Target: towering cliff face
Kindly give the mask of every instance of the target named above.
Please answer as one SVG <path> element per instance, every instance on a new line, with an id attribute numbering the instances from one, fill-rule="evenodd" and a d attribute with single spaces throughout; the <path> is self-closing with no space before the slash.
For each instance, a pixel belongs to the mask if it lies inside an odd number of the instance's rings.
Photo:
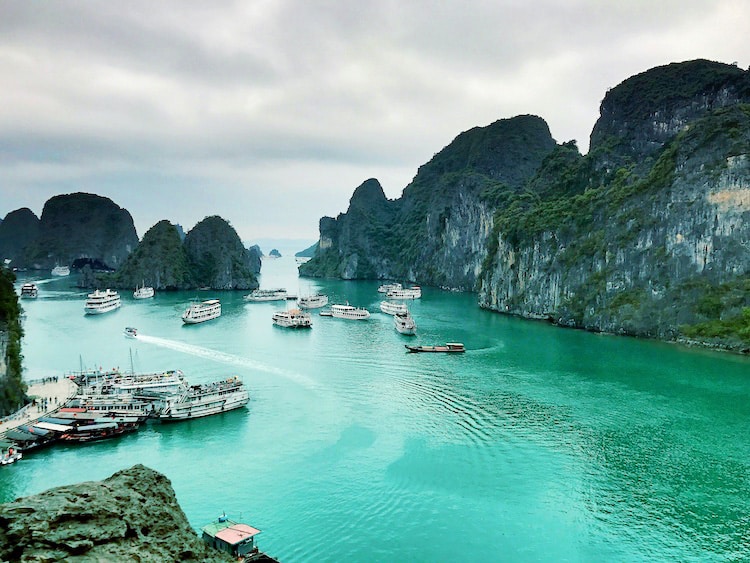
<path id="1" fill-rule="evenodd" d="M 193 278 L 199 286 L 208 286 L 214 289 L 253 289 L 259 287 L 256 275 L 260 270 L 260 263 L 255 261 L 250 251 L 243 246 L 235 230 L 221 217 L 211 216 L 198 223 L 185 237 L 184 244 Z"/>
<path id="2" fill-rule="evenodd" d="M 144 283 L 159 290 L 184 289 L 196 287 L 192 279 L 187 254 L 178 231 L 175 226 L 168 221 L 162 220 L 148 230 L 136 249 L 112 278 L 111 287 L 133 288 Z"/>
<path id="3" fill-rule="evenodd" d="M 502 312 L 550 320 L 568 326 L 672 339 L 689 338 L 735 349 L 750 349 L 750 89 L 750 73 L 729 65 L 700 60 L 659 67 L 630 78 L 608 92 L 601 105 L 601 115 L 592 132 L 590 153 L 583 157 L 573 142 L 555 145 L 541 119 L 523 116 L 464 133 L 420 170 L 399 201 L 390 202 L 389 211 L 366 213 L 349 211 L 336 219 L 322 218 L 318 253 L 300 269 L 303 274 L 407 279 L 429 284 L 478 290 L 480 306 Z M 359 267 L 366 252 L 367 268 Z"/>
<path id="4" fill-rule="evenodd" d="M 350 201 L 349 209 L 346 214 L 340 214 L 337 219 L 323 217 L 320 222 L 320 251 L 321 259 L 311 261 L 301 265 L 300 270 L 304 275 L 339 277 L 347 279 L 388 277 L 393 267 L 391 261 L 392 249 L 387 245 L 393 232 L 396 213 L 393 202 L 388 201 L 379 182 L 372 178 L 357 187 Z"/>
<path id="5" fill-rule="evenodd" d="M 16 266 L 22 262 L 26 248 L 37 238 L 39 231 L 39 219 L 29 208 L 22 208 L 8 213 L 0 225 L 0 261 L 7 259 L 12 261 L 11 265 Z"/>
<path id="6" fill-rule="evenodd" d="M 319 247 L 315 258 L 299 267 L 303 275 L 342 277 L 348 279 L 364 278 L 403 279 L 429 284 L 472 289 L 486 254 L 487 240 L 492 228 L 492 199 L 499 190 L 518 191 L 535 172 L 544 158 L 555 146 L 546 123 L 537 116 L 518 116 L 464 132 L 420 169 L 399 200 L 388 202 L 377 180 L 369 180 L 356 189 L 346 214 L 321 220 Z"/>
<path id="7" fill-rule="evenodd" d="M 29 267 L 45 269 L 60 264 L 70 265 L 77 259 L 87 259 L 101 263 L 107 267 L 117 269 L 138 244 L 138 239 L 131 215 L 128 211 L 116 205 L 112 200 L 98 195 L 82 193 L 55 196 L 46 202 L 42 214 L 39 227 L 39 234 L 35 241 L 28 246 L 25 261 Z"/>
<path id="8" fill-rule="evenodd" d="M 169 480 L 163 475 L 141 465 L 121 471 L 100 482 L 89 482 L 56 488 L 39 494 L 0 505 L 0 559 L 8 561 L 234 561 L 229 556 L 207 547 L 192 529 L 177 501 Z"/>
<path id="9" fill-rule="evenodd" d="M 23 331 L 21 324 L 21 308 L 13 284 L 16 278 L 12 271 L 0 265 L 0 418 L 16 411 L 28 402 L 26 394 L 27 386 L 22 377 L 22 358 L 21 351 Z"/>
<path id="10" fill-rule="evenodd" d="M 628 80 L 608 93 L 602 105 L 603 115 L 594 130 L 590 155 L 559 163 L 558 174 L 539 199 L 517 206 L 514 213 L 497 211 L 491 252 L 481 279 L 480 304 L 491 309 L 532 317 L 545 317 L 568 326 L 671 339 L 689 337 L 736 349 L 750 347 L 750 322 L 745 321 L 749 305 L 750 231 L 750 91 L 747 72 L 725 65 L 696 61 L 657 69 Z M 663 92 L 665 77 L 677 74 L 688 87 L 672 95 Z M 640 114 L 622 110 L 622 100 L 640 108 Z M 648 89 L 653 84 L 660 95 Z"/>

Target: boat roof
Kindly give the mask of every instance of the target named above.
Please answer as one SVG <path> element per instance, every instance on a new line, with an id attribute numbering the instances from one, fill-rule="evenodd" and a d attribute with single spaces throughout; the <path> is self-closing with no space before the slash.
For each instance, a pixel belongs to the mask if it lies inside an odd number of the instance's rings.
<path id="1" fill-rule="evenodd" d="M 15 441 L 36 441 L 40 437 L 22 431 L 16 430 L 8 430 L 5 437 Z"/>
<path id="2" fill-rule="evenodd" d="M 47 423 L 55 425 L 69 425 L 71 419 L 66 419 L 54 417 L 43 417 L 37 420 L 40 422 Z M 38 422 L 33 424 L 36 426 L 39 426 Z"/>
<path id="3" fill-rule="evenodd" d="M 231 545 L 237 544 L 260 533 L 261 531 L 249 525 L 228 520 L 221 522 L 214 522 L 202 528 L 202 531 L 211 536 L 219 539 Z"/>
<path id="4" fill-rule="evenodd" d="M 114 422 L 110 422 L 108 423 L 104 423 L 87 425 L 79 426 L 77 430 L 79 432 L 100 430 L 104 430 L 108 429 L 117 428 L 118 424 Z"/>
<path id="5" fill-rule="evenodd" d="M 220 303 L 220 300 L 218 299 L 214 299 L 210 300 L 207 300 L 202 302 L 203 305 L 211 305 Z"/>
<path id="6" fill-rule="evenodd" d="M 65 432 L 70 430 L 74 428 L 73 426 L 47 422 L 41 421 L 43 422 L 38 422 L 34 424 L 35 427 L 47 430 L 59 432 Z"/>

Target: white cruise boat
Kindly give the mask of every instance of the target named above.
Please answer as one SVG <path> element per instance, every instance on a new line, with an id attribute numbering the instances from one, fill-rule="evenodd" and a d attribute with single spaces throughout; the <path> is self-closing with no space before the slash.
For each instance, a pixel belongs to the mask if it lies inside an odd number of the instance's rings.
<path id="1" fill-rule="evenodd" d="M 88 376 L 77 380 L 79 385 L 78 396 L 105 396 L 130 394 L 139 395 L 138 399 L 144 399 L 141 395 L 181 393 L 189 386 L 181 370 L 171 370 L 147 373 L 123 372 L 114 369 L 108 372 L 88 372 Z"/>
<path id="2" fill-rule="evenodd" d="M 389 299 L 416 299 L 421 298 L 421 287 L 417 286 L 413 286 L 409 288 L 393 289 L 386 294 Z"/>
<path id="3" fill-rule="evenodd" d="M 327 305 L 329 300 L 327 296 L 322 294 L 316 294 L 310 296 L 298 298 L 297 302 L 299 307 L 303 309 L 310 309 L 319 308 Z"/>
<path id="4" fill-rule="evenodd" d="M 292 310 L 280 311 L 273 314 L 272 319 L 275 325 L 287 328 L 312 328 L 312 322 L 311 315 L 299 309 L 290 309 Z"/>
<path id="5" fill-rule="evenodd" d="M 21 298 L 36 298 L 38 295 L 38 288 L 36 284 L 32 283 L 24 283 L 21 288 Z"/>
<path id="6" fill-rule="evenodd" d="M 153 401 L 128 393 L 120 394 L 78 394 L 66 403 L 66 410 L 56 411 L 55 417 L 76 419 L 77 418 L 85 418 L 84 412 L 102 415 L 106 414 L 124 416 L 133 416 L 145 419 L 152 415 L 156 408 Z"/>
<path id="7" fill-rule="evenodd" d="M 145 286 L 145 282 L 142 286 L 136 288 L 132 296 L 136 299 L 145 299 L 153 297 L 155 294 L 154 287 Z"/>
<path id="8" fill-rule="evenodd" d="M 288 295 L 286 289 L 282 288 L 274 288 L 272 289 L 257 289 L 244 297 L 245 300 L 253 302 L 262 302 L 271 301 L 286 300 Z"/>
<path id="9" fill-rule="evenodd" d="M 59 265 L 54 267 L 51 271 L 51 275 L 56 276 L 66 276 L 70 275 L 70 268 L 67 266 L 59 266 Z"/>
<path id="10" fill-rule="evenodd" d="M 399 313 L 394 315 L 394 325 L 396 330 L 400 333 L 406 335 L 416 335 L 416 324 L 414 320 L 408 311 L 404 313 Z"/>
<path id="11" fill-rule="evenodd" d="M 188 384 L 181 370 L 171 370 L 158 373 L 118 373 L 100 382 L 95 386 L 88 388 L 91 392 L 103 395 L 112 394 L 132 394 L 138 396 L 156 394 L 176 394 L 184 392 L 187 388 Z"/>
<path id="12" fill-rule="evenodd" d="M 402 303 L 398 303 L 387 301 L 381 301 L 380 304 L 380 310 L 384 313 L 392 315 L 409 312 L 406 304 Z"/>
<path id="13" fill-rule="evenodd" d="M 187 388 L 182 394 L 171 396 L 165 399 L 163 408 L 159 417 L 163 421 L 192 419 L 215 414 L 239 408 L 247 404 L 249 400 L 249 394 L 241 380 L 237 376 L 229 379 L 201 385 L 194 385 Z"/>
<path id="14" fill-rule="evenodd" d="M 108 289 L 103 291 L 97 290 L 90 294 L 89 293 L 84 308 L 86 314 L 101 314 L 118 309 L 121 305 L 121 301 L 119 293 L 116 291 Z"/>
<path id="15" fill-rule="evenodd" d="M 219 299 L 214 299 L 198 303 L 194 303 L 183 313 L 182 318 L 183 322 L 187 324 L 195 324 L 211 320 L 217 318 L 221 315 L 221 305 Z"/>
<path id="16" fill-rule="evenodd" d="M 348 304 L 346 305 L 331 305 L 330 312 L 332 317 L 353 320 L 367 320 L 370 316 L 370 312 L 363 308 L 357 308 Z"/>
<path id="17" fill-rule="evenodd" d="M 378 292 L 380 293 L 384 293 L 386 294 L 391 291 L 396 290 L 401 290 L 403 286 L 399 283 L 393 283 L 391 284 L 384 284 L 380 286 L 379 285 Z"/>

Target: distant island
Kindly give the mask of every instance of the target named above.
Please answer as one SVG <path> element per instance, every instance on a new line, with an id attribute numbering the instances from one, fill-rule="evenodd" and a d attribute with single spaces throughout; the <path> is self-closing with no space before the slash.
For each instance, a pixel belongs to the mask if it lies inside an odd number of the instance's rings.
<path id="1" fill-rule="evenodd" d="M 223 218 L 216 216 L 207 217 L 185 234 L 180 225 L 164 220 L 156 223 L 139 242 L 130 213 L 108 198 L 89 193 L 75 193 L 55 196 L 45 203 L 41 218 L 37 218 L 31 210 L 24 208 L 8 213 L 0 226 L 0 255 L 14 269 L 48 270 L 57 265 L 71 266 L 77 274 L 78 286 L 88 288 L 106 286 L 114 288 L 133 288 L 144 283 L 159 290 L 194 289 L 200 287 L 247 290 L 258 288 L 257 276 L 261 270 L 260 248 L 245 249 L 233 227 Z"/>

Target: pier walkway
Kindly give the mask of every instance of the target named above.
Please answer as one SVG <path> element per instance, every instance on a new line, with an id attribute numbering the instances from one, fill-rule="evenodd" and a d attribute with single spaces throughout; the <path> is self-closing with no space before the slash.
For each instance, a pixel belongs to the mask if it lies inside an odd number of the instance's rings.
<path id="1" fill-rule="evenodd" d="M 36 404 L 27 405 L 15 413 L 0 419 L 0 439 L 4 436 L 5 432 L 20 425 L 34 422 L 40 418 L 46 416 L 60 408 L 71 398 L 75 395 L 77 388 L 76 383 L 65 377 L 54 377 L 29 382 L 27 396 L 35 398 Z"/>

